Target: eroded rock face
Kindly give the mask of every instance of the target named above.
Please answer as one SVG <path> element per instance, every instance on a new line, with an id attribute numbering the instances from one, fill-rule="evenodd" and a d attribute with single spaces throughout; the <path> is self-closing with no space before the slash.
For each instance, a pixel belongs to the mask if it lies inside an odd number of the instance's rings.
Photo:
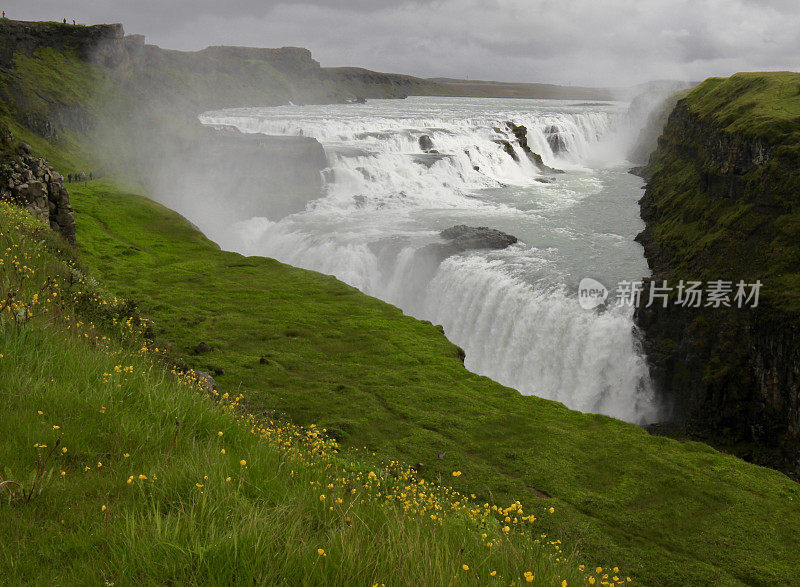
<path id="1" fill-rule="evenodd" d="M 456 225 L 440 232 L 441 242 L 432 243 L 418 249 L 415 253 L 413 265 L 415 269 L 413 277 L 414 283 L 411 287 L 425 287 L 435 275 L 441 263 L 449 257 L 470 250 L 481 250 L 504 249 L 518 242 L 517 238 L 498 230 L 486 227 L 472 227 L 464 225 Z M 399 241 L 386 243 L 389 249 L 398 250 L 405 246 L 405 242 Z M 379 255 L 381 250 L 372 249 Z"/>
<path id="2" fill-rule="evenodd" d="M 434 149 L 434 145 L 432 140 L 428 134 L 424 134 L 419 137 L 418 142 L 421 150 L 426 153 L 431 153 Z"/>
<path id="3" fill-rule="evenodd" d="M 123 38 L 124 32 L 121 24 L 108 24 L 85 26 L 62 25 L 59 23 L 31 22 L 4 20 L 2 34 L 4 42 L 0 46 L 0 65 L 10 67 L 13 63 L 15 54 L 22 53 L 31 57 L 40 46 L 52 47 L 60 51 L 66 49 L 75 49 L 83 59 L 89 59 L 95 52 L 98 46 L 106 42 Z"/>
<path id="4" fill-rule="evenodd" d="M 560 129 L 554 125 L 549 125 L 544 131 L 545 137 L 554 155 L 567 150 L 567 146 L 566 141 L 561 133 Z"/>
<path id="5" fill-rule="evenodd" d="M 24 207 L 34 216 L 48 222 L 51 227 L 62 234 L 71 244 L 75 244 L 75 223 L 67 189 L 63 185 L 63 178 L 44 159 L 33 156 L 30 146 L 16 142 L 10 132 L 6 130 L 2 132 L 3 156 L 0 165 L 0 198 L 7 200 Z"/>
<path id="6" fill-rule="evenodd" d="M 232 223 L 258 216 L 276 221 L 305 209 L 308 203 L 323 195 L 323 175 L 328 182 L 334 179 L 323 146 L 314 138 L 302 136 L 272 136 L 242 133 L 236 129 L 207 127 L 199 130 L 194 140 L 183 142 L 183 148 L 174 154 L 170 165 L 160 167 L 147 180 L 148 187 L 179 203 L 186 194 L 191 194 L 192 206 L 205 209 Z M 180 174 L 174 174 L 174 168 L 182 169 Z"/>

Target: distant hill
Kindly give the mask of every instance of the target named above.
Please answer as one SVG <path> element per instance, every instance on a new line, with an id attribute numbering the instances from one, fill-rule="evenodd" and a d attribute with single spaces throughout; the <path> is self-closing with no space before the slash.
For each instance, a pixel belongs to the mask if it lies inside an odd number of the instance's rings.
<path id="1" fill-rule="evenodd" d="M 599 88 L 575 86 L 567 86 L 538 83 L 522 83 L 476 80 L 465 80 L 446 78 L 431 78 L 427 80 L 430 84 L 431 91 L 425 95 L 463 96 L 478 97 L 513 98 L 569 99 L 578 100 L 613 100 L 626 90 L 622 88 Z"/>

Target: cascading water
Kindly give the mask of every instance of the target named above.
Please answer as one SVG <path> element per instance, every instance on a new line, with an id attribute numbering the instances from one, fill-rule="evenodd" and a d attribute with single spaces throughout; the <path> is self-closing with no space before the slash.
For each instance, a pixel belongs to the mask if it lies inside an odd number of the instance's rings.
<path id="1" fill-rule="evenodd" d="M 582 277 L 594 277 L 611 288 L 621 280 L 639 280 L 648 270 L 633 236 L 642 228 L 635 205 L 641 182 L 628 174 L 614 147 L 614 131 L 624 112 L 623 104 L 606 102 L 585 104 L 564 101 L 413 98 L 402 101 L 374 101 L 364 105 L 319 106 L 237 109 L 206 113 L 200 118 L 205 124 L 235 127 L 246 133 L 313 136 L 324 145 L 329 161 L 326 194 L 302 212 L 276 221 L 265 218 L 244 219 L 217 239 L 223 247 L 249 254 L 268 255 L 290 264 L 327 273 L 402 308 L 406 313 L 443 325 L 448 338 L 466 350 L 466 367 L 523 392 L 557 400 L 577 410 L 607 414 L 633 422 L 652 421 L 657 416 L 645 361 L 638 348 L 629 307 L 587 312 L 576 301 L 575 288 Z M 504 250 L 459 252 L 442 260 L 426 253 L 432 243 L 441 242 L 438 232 L 456 224 L 493 227 L 517 236 L 521 242 Z M 546 165 L 565 172 L 543 171 L 522 149 L 507 122 L 527 126 L 527 143 Z"/>

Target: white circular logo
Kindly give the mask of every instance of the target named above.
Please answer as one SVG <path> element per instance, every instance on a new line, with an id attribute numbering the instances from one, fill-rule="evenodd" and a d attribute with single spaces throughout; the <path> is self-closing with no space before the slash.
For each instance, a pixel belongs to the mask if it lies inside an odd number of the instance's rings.
<path id="1" fill-rule="evenodd" d="M 583 278 L 580 282 L 578 290 L 578 300 L 580 305 L 583 309 L 590 310 L 595 308 L 605 303 L 609 293 L 606 287 L 601 283 L 591 278 Z"/>

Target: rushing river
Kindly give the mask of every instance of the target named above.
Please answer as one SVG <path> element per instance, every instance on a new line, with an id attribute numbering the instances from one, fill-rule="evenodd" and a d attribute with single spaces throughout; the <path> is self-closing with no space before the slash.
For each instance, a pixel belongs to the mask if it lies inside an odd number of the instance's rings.
<path id="1" fill-rule="evenodd" d="M 622 280 L 638 280 L 649 273 L 640 246 L 632 239 L 644 227 L 637 213 L 642 181 L 626 172 L 625 149 L 631 130 L 624 103 L 454 98 L 411 98 L 404 100 L 376 100 L 363 104 L 234 109 L 203 114 L 205 124 L 234 126 L 246 133 L 313 136 L 324 146 L 328 159 L 325 195 L 301 212 L 276 221 L 265 218 L 246 219 L 220 241 L 221 246 L 247 254 L 270 256 L 287 263 L 333 275 L 371 295 L 395 304 L 408 314 L 443 325 L 447 337 L 466 351 L 466 367 L 525 393 L 557 400 L 572 408 L 638 422 L 654 421 L 656 411 L 645 360 L 636 341 L 630 308 L 609 307 L 601 311 L 582 309 L 577 300 L 577 285 L 583 277 L 593 277 L 611 289 Z M 503 250 L 463 252 L 438 263 L 417 253 L 427 245 L 439 241 L 440 230 L 459 224 L 493 227 L 518 237 L 519 243 Z M 547 164 L 566 173 L 542 173 L 514 141 L 506 121 L 526 126 L 528 144 Z M 435 153 L 422 153 L 420 135 L 429 135 Z M 518 161 L 497 140 L 512 140 Z"/>

